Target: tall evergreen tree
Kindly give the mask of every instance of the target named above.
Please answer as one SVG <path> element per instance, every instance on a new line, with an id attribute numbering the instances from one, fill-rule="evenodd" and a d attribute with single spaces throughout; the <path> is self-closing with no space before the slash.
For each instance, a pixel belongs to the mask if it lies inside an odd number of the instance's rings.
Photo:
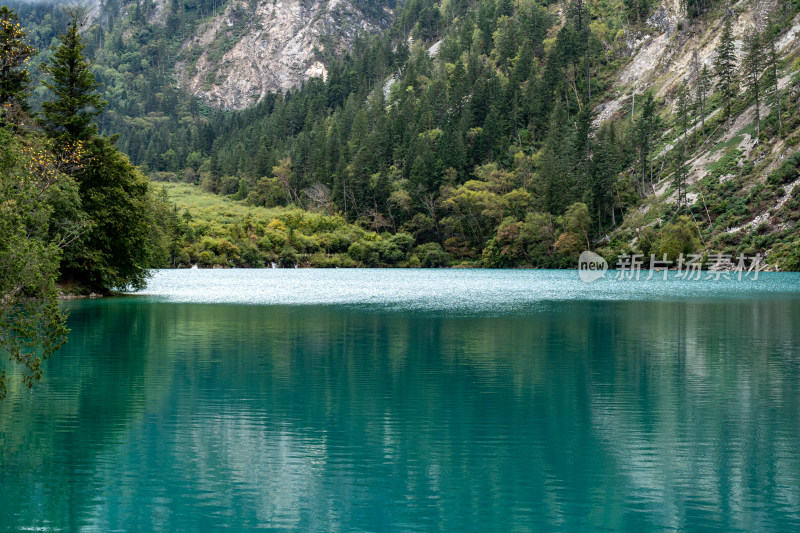
<path id="1" fill-rule="evenodd" d="M 638 157 L 638 161 L 640 182 L 640 193 L 643 198 L 647 193 L 647 184 L 648 180 L 652 181 L 651 161 L 652 141 L 656 126 L 656 106 L 655 101 L 651 92 L 647 91 L 644 95 L 644 101 L 642 105 L 642 110 L 637 123 L 635 132 L 636 140 L 636 149 Z"/>
<path id="2" fill-rule="evenodd" d="M 61 264 L 61 278 L 95 290 L 106 290 L 110 288 L 142 287 L 151 267 L 156 240 L 153 236 L 153 202 L 146 179 L 113 144 L 113 140 L 98 135 L 93 119 L 106 107 L 96 90 L 98 85 L 82 52 L 84 45 L 79 29 L 86 16 L 80 8 L 70 8 L 66 11 L 70 21 L 66 33 L 60 36 L 49 65 L 45 66 L 52 79 L 44 84 L 53 92 L 54 100 L 43 103 L 45 131 L 62 147 L 72 147 L 78 143 L 82 145 L 78 154 L 86 153 L 72 172 L 78 183 L 81 205 L 89 220 L 89 229 L 64 253 Z"/>
<path id="3" fill-rule="evenodd" d="M 746 35 L 744 45 L 744 55 L 742 66 L 747 84 L 748 91 L 755 102 L 755 111 L 757 128 L 756 133 L 757 138 L 760 133 L 761 119 L 760 115 L 761 75 L 764 68 L 762 57 L 763 52 L 760 34 L 755 29 L 751 29 Z"/>
<path id="4" fill-rule="evenodd" d="M 539 172 L 539 177 L 543 194 L 543 204 L 548 212 L 558 214 L 562 213 L 572 198 L 573 180 L 570 170 L 570 155 L 571 147 L 566 111 L 560 99 L 557 99 L 550 118 L 548 132 L 542 152 L 541 166 Z"/>
<path id="5" fill-rule="evenodd" d="M 53 94 L 55 99 L 42 104 L 44 117 L 43 125 L 47 133 L 60 142 L 71 143 L 88 140 L 97 135 L 97 127 L 92 120 L 102 112 L 106 104 L 96 90 L 99 86 L 90 69 L 90 64 L 82 54 L 85 45 L 79 31 L 86 18 L 83 8 L 68 8 L 67 13 L 70 21 L 67 31 L 58 38 L 59 44 L 55 47 L 50 63 L 42 65 L 44 71 L 50 74 L 50 80 L 43 83 Z"/>
<path id="6" fill-rule="evenodd" d="M 710 76 L 707 65 L 704 64 L 698 75 L 696 94 L 696 102 L 700 115 L 703 140 L 705 142 L 706 133 L 705 126 L 706 104 L 707 98 L 710 88 Z"/>
<path id="7" fill-rule="evenodd" d="M 720 92 L 722 96 L 724 104 L 724 117 L 726 121 L 730 121 L 732 101 L 736 93 L 735 88 L 735 73 L 736 63 L 735 48 L 732 30 L 732 17 L 728 14 L 725 19 L 716 50 L 716 56 L 714 60 L 714 68 L 717 79 L 717 88 Z"/>
<path id="8" fill-rule="evenodd" d="M 613 121 L 603 122 L 596 136 L 591 164 L 591 193 L 597 213 L 598 227 L 602 227 L 602 222 L 610 213 L 614 226 L 616 224 L 613 201 L 613 187 L 620 169 L 620 159 L 618 151 L 616 129 Z"/>
<path id="9" fill-rule="evenodd" d="M 690 97 L 688 88 L 684 82 L 682 82 L 678 89 L 678 92 L 676 106 L 676 120 L 677 124 L 680 129 L 680 134 L 685 138 L 687 134 L 691 120 L 691 108 Z"/>
<path id="10" fill-rule="evenodd" d="M 625 0 L 625 6 L 630 14 L 637 22 L 641 22 L 645 20 L 650 10 L 650 0 Z"/>
<path id="11" fill-rule="evenodd" d="M 678 210 L 685 206 L 686 194 L 686 189 L 689 171 L 686 144 L 685 139 L 680 139 L 673 150 L 673 160 L 675 168 L 673 176 L 673 184 L 676 190 L 677 197 L 676 202 L 678 206 Z"/>
<path id="12" fill-rule="evenodd" d="M 578 115 L 575 125 L 576 129 L 574 135 L 572 146 L 572 151 L 574 163 L 573 172 L 575 177 L 576 193 L 577 198 L 583 193 L 589 194 L 590 170 L 590 156 L 593 150 L 592 135 L 591 137 L 592 114 L 590 106 L 586 105 L 581 110 Z"/>
<path id="13" fill-rule="evenodd" d="M 776 112 L 778 120 L 778 131 L 779 135 L 783 131 L 782 117 L 781 94 L 779 87 L 779 56 L 777 46 L 777 41 L 780 34 L 780 26 L 772 21 L 767 27 L 763 36 L 763 42 L 765 50 L 764 61 L 765 59 L 766 75 L 765 84 L 771 88 L 776 107 Z"/>

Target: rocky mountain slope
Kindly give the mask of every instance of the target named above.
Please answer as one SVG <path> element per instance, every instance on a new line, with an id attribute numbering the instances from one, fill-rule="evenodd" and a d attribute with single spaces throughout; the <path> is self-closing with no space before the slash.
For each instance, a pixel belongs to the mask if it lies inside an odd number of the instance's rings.
<path id="1" fill-rule="evenodd" d="M 639 23 L 619 23 L 616 30 L 601 9 L 611 7 L 602 2 L 592 5 L 592 35 L 605 49 L 605 62 L 595 68 L 596 77 L 607 82 L 593 97 L 592 138 L 607 125 L 613 123 L 622 137 L 618 146 L 624 164 L 613 186 L 612 210 L 621 209 L 623 224 L 611 220 L 612 227 L 596 232 L 595 243 L 609 259 L 628 251 L 673 253 L 668 233 L 691 229 L 683 249 L 728 254 L 764 254 L 773 268 L 798 268 L 799 262 L 797 220 L 800 215 L 800 175 L 795 154 L 800 132 L 796 116 L 800 91 L 797 59 L 800 54 L 800 16 L 792 16 L 792 8 L 775 0 L 744 0 L 728 5 L 710 2 L 691 16 L 686 12 L 692 4 L 668 0 L 650 8 Z M 764 63 L 759 69 L 761 127 L 756 126 L 756 111 L 746 73 L 746 35 L 756 32 L 764 40 L 769 25 L 776 32 L 777 92 Z M 715 65 L 725 22 L 731 22 L 736 75 L 731 118 L 725 119 Z M 411 47 L 427 53 L 433 63 L 433 76 L 448 79 L 436 69 L 455 70 L 454 54 L 437 58 L 439 48 L 451 49 L 459 38 L 458 17 L 453 28 Z M 543 43 L 554 52 L 543 59 L 556 63 L 556 51 L 565 29 L 578 33 L 574 1 L 547 8 L 555 21 Z M 533 144 L 539 163 L 534 158 L 534 184 L 523 189 L 534 194 L 529 209 L 548 204 L 547 167 L 541 163 L 549 158 L 547 142 Z M 459 215 L 452 185 L 443 185 L 424 202 L 435 223 L 435 208 L 443 210 L 449 224 Z M 404 101 L 397 88 L 410 82 L 399 73 L 382 80 L 382 92 L 390 107 L 413 104 L 420 108 L 426 96 Z M 513 41 L 499 22 L 493 35 L 495 49 L 479 59 L 494 66 L 495 72 L 511 79 L 516 73 L 502 69 L 501 47 L 504 39 Z M 655 114 L 646 153 L 642 153 L 642 106 L 646 93 L 654 98 Z M 591 172 L 565 162 L 554 179 L 582 182 L 603 179 Z M 609 221 L 594 184 L 575 197 L 591 203 L 602 229 Z M 580 58 L 565 69 L 566 89 L 580 99 Z M 697 104 L 699 77 L 704 66 L 709 70 L 708 103 L 703 111 Z M 519 242 L 500 244 L 511 230 L 504 230 L 504 219 L 494 239 L 501 256 Z M 636 188 L 643 157 L 649 169 L 636 199 L 630 187 Z M 559 142 L 564 153 L 582 142 L 578 137 Z M 681 124 L 679 100 L 682 92 L 687 100 L 685 124 Z M 585 166 L 597 164 L 599 146 L 595 144 Z M 580 121 L 565 130 L 565 138 L 580 133 Z M 480 189 L 496 186 L 481 180 L 463 185 Z M 436 128 L 418 133 L 421 138 L 443 134 Z M 430 83 L 427 72 L 414 80 L 423 87 Z M 687 175 L 678 186 L 677 173 L 685 163 Z M 482 206 L 484 216 L 500 206 L 488 204 Z M 452 228 L 450 242 L 459 242 L 458 228 Z M 484 173 L 478 166 L 471 177 L 456 178 L 456 182 Z M 686 152 L 683 162 L 677 163 L 679 147 Z M 524 161 L 524 144 L 514 161 Z M 528 124 L 529 129 L 542 128 L 536 119 Z M 473 129 L 466 137 L 466 142 L 481 130 Z M 452 243 L 450 253 L 464 254 Z M 402 177 L 415 174 L 405 166 Z M 501 258 L 493 265 L 512 264 Z M 520 54 L 512 62 L 519 69 Z M 435 172 L 433 158 L 427 172 Z M 492 243 L 483 252 L 485 262 Z M 479 42 L 473 33 L 472 49 Z M 579 113 L 581 105 L 577 100 L 574 112 Z M 548 69 L 543 65 L 542 84 Z M 766 48 L 759 53 L 766 62 Z M 559 241 L 550 249 L 558 252 Z M 494 3 L 496 14 L 502 4 Z M 412 188 L 402 193 L 417 194 Z M 413 82 L 405 91 L 415 89 Z"/>
<path id="2" fill-rule="evenodd" d="M 327 54 L 343 54 L 359 32 L 377 32 L 386 20 L 371 21 L 348 0 L 322 0 L 311 2 L 300 0 L 263 0 L 256 3 L 231 0 L 220 14 L 199 26 L 194 34 L 182 44 L 182 56 L 187 57 L 175 64 L 175 75 L 178 85 L 211 105 L 225 109 L 242 109 L 260 100 L 269 92 L 284 92 L 298 86 L 310 77 L 327 77 L 327 70 L 323 61 Z M 387 8 L 387 20 L 391 13 Z"/>
<path id="3" fill-rule="evenodd" d="M 284 92 L 297 87 L 311 77 L 325 78 L 327 74 L 326 61 L 347 52 L 357 35 L 379 32 L 390 23 L 392 14 L 390 7 L 361 2 L 362 7 L 371 8 L 366 13 L 352 0 L 191 0 L 183 3 L 167 0 L 156 0 L 152 2 L 129 2 L 125 0 L 99 0 L 89 4 L 89 25 L 98 24 L 106 33 L 121 34 L 123 43 L 149 42 L 160 29 L 169 51 L 170 63 L 166 66 L 177 87 L 197 97 L 207 105 L 223 109 L 243 109 L 259 101 L 269 92 Z"/>
<path id="4" fill-rule="evenodd" d="M 709 134 L 689 153 L 686 203 L 701 215 L 694 221 L 702 228 L 703 246 L 711 250 L 723 248 L 725 244 L 750 242 L 752 252 L 765 252 L 754 243 L 771 241 L 764 236 L 784 235 L 790 242 L 800 235 L 795 231 L 800 178 L 792 160 L 800 140 L 797 121 L 793 119 L 800 94 L 799 62 L 800 50 L 800 14 L 782 23 L 776 41 L 779 63 L 777 96 L 770 87 L 764 87 L 759 109 L 763 131 L 756 132 L 756 106 L 752 103 L 744 73 L 745 41 L 749 32 L 764 32 L 770 20 L 788 9 L 778 0 L 743 0 L 730 4 L 722 14 L 695 21 L 687 20 L 684 3 L 667 0 L 661 4 L 647 20 L 643 28 L 625 33 L 630 58 L 616 75 L 609 99 L 596 107 L 595 126 L 630 114 L 637 96 L 649 89 L 662 103 L 661 116 L 667 128 L 656 151 L 655 165 L 669 166 L 677 144 L 685 137 L 675 133 L 674 117 L 678 112 L 679 93 L 682 83 L 696 95 L 699 72 L 705 65 L 712 73 L 725 17 L 732 17 L 737 73 L 739 103 L 729 121 L 721 120 L 722 107 L 710 109 L 704 116 Z M 662 172 L 650 195 L 638 211 L 646 217 L 631 217 L 638 236 L 644 223 L 656 229 L 663 221 L 665 207 L 675 204 L 677 193 L 673 185 L 673 173 Z M 705 204 L 708 195 L 720 197 L 719 187 L 725 187 L 725 204 L 740 202 L 738 215 L 714 217 Z M 779 267 L 791 263 L 795 269 L 797 258 L 788 245 L 782 243 L 765 251 L 772 266 Z M 701 114 L 695 108 L 686 136 L 700 136 Z M 783 131 L 776 129 L 778 97 L 782 101 Z"/>

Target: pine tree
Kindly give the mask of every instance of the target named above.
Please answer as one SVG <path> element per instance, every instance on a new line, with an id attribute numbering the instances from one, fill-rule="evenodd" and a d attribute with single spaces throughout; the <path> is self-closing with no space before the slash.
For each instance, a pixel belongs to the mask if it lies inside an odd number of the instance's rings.
<path id="1" fill-rule="evenodd" d="M 717 88 L 721 93 L 724 103 L 724 117 L 727 122 L 731 117 L 731 109 L 732 101 L 736 93 L 734 83 L 736 63 L 735 50 L 732 29 L 732 16 L 726 16 L 726 17 L 716 50 L 716 56 L 714 62 L 715 75 L 717 76 Z"/>
<path id="2" fill-rule="evenodd" d="M 34 48 L 26 44 L 27 32 L 21 29 L 17 13 L 3 5 L 0 9 L 0 107 L 4 108 L 7 114 L 15 108 L 27 111 L 28 107 L 26 100 L 30 86 L 29 74 L 26 67 L 26 61 L 37 53 Z"/>
<path id="3" fill-rule="evenodd" d="M 691 117 L 689 89 L 683 81 L 678 89 L 678 93 L 676 107 L 676 121 L 681 130 L 681 136 L 685 138 L 687 134 Z"/>
<path id="4" fill-rule="evenodd" d="M 686 193 L 686 188 L 689 170 L 687 162 L 687 155 L 685 139 L 681 139 L 674 148 L 673 153 L 673 159 L 675 167 L 673 178 L 673 184 L 676 190 L 677 196 L 676 201 L 680 212 L 681 207 L 685 205 Z"/>
<path id="5" fill-rule="evenodd" d="M 568 122 L 565 110 L 560 98 L 556 102 L 550 117 L 548 131 L 542 151 L 539 177 L 543 193 L 543 202 L 547 211 L 551 213 L 562 213 L 571 200 L 574 180 L 570 170 L 571 151 Z"/>
<path id="6" fill-rule="evenodd" d="M 636 21 L 640 23 L 646 19 L 650 9 L 650 0 L 625 0 L 625 5 L 628 11 Z"/>
<path id="7" fill-rule="evenodd" d="M 639 119 L 636 125 L 636 149 L 638 154 L 638 158 L 640 178 L 640 192 L 643 198 L 647 193 L 647 183 L 648 177 L 652 182 L 651 159 L 652 141 L 656 125 L 656 108 L 655 101 L 651 92 L 647 91 L 644 96 L 644 101 Z"/>
<path id="8" fill-rule="evenodd" d="M 589 27 L 591 19 L 588 7 L 588 3 L 583 0 L 571 0 L 568 5 L 566 15 L 568 23 L 572 25 L 572 30 L 569 35 L 570 37 L 573 57 L 572 60 L 574 71 L 575 84 L 584 75 L 577 72 L 585 73 L 586 94 L 585 97 L 587 104 L 591 97 L 591 85 L 592 33 Z M 579 68 L 579 63 L 583 64 Z"/>
<path id="9" fill-rule="evenodd" d="M 575 125 L 575 131 L 572 144 L 572 151 L 574 164 L 573 171 L 575 178 L 576 192 L 576 196 L 580 197 L 581 193 L 589 190 L 591 154 L 593 150 L 592 135 L 591 137 L 592 114 L 590 106 L 586 105 L 579 113 Z"/>
<path id="10" fill-rule="evenodd" d="M 68 8 L 67 13 L 70 23 L 65 34 L 58 36 L 59 43 L 55 48 L 49 64 L 42 65 L 44 71 L 50 74 L 51 79 L 43 83 L 53 93 L 55 100 L 42 103 L 44 114 L 43 127 L 51 137 L 70 144 L 79 141 L 86 141 L 97 135 L 97 126 L 91 121 L 102 112 L 106 105 L 96 90 L 99 86 L 90 70 L 90 64 L 81 53 L 85 46 L 79 30 L 85 19 L 85 12 L 80 8 Z"/>
<path id="11" fill-rule="evenodd" d="M 591 164 L 592 168 L 591 175 L 591 192 L 597 212 L 598 225 L 601 226 L 609 210 L 612 219 L 612 223 L 616 224 L 613 201 L 613 187 L 620 168 L 620 158 L 615 126 L 613 121 L 603 122 L 596 136 Z"/>
<path id="12" fill-rule="evenodd" d="M 710 74 L 707 65 L 704 64 L 698 76 L 696 94 L 697 105 L 700 115 L 703 140 L 704 142 L 706 135 L 705 126 L 706 104 L 707 97 L 710 89 Z"/>
<path id="13" fill-rule="evenodd" d="M 780 26 L 771 22 L 766 28 L 763 37 L 763 42 L 765 50 L 765 55 L 764 57 L 766 70 L 764 83 L 772 89 L 775 102 L 778 121 L 778 133 L 782 133 L 782 118 L 781 95 L 779 88 L 779 57 L 777 47 L 777 42 L 780 32 Z"/>
<path id="14" fill-rule="evenodd" d="M 755 29 L 751 29 L 745 37 L 744 48 L 745 55 L 742 66 L 748 87 L 748 91 L 755 101 L 756 124 L 757 124 L 756 136 L 760 135 L 760 95 L 761 75 L 764 68 L 762 58 L 763 52 L 760 35 Z"/>
<path id="15" fill-rule="evenodd" d="M 495 17 L 499 19 L 502 16 L 512 16 L 514 11 L 513 1 L 509 0 L 498 0 L 495 5 Z"/>
<path id="16" fill-rule="evenodd" d="M 106 107 L 96 90 L 98 85 L 82 52 L 84 45 L 79 29 L 86 16 L 80 8 L 69 8 L 67 12 L 69 23 L 66 33 L 60 36 L 47 69 L 52 79 L 45 84 L 56 96 L 53 101 L 43 103 L 44 114 L 43 125 L 47 134 L 63 147 L 81 144 L 80 151 L 86 155 L 71 173 L 78 183 L 81 206 L 89 221 L 88 228 L 72 246 L 64 251 L 60 269 L 62 278 L 97 291 L 142 287 L 155 258 L 153 254 L 156 245 L 152 238 L 154 210 L 147 180 L 114 145 L 114 140 L 98 135 L 98 128 L 92 121 Z"/>

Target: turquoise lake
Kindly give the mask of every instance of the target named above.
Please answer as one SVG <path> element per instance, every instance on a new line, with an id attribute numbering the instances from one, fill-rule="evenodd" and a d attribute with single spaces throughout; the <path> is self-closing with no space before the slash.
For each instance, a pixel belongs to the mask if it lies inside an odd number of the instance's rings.
<path id="1" fill-rule="evenodd" d="M 267 269 L 159 271 L 140 295 L 68 302 L 71 332 L 68 344 L 44 364 L 44 379 L 30 392 L 14 382 L 0 408 L 0 530 L 75 531 L 235 531 L 264 528 L 275 531 L 346 532 L 709 531 L 800 531 L 800 274 L 761 273 L 757 280 L 613 280 L 613 272 L 595 283 L 581 283 L 576 271 Z"/>

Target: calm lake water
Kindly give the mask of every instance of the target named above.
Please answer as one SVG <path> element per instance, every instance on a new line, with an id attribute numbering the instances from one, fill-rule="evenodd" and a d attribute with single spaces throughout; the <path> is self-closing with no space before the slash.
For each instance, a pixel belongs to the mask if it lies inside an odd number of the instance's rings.
<path id="1" fill-rule="evenodd" d="M 758 281 L 580 281 L 575 271 L 292 270 L 159 271 L 142 295 L 70 303 L 70 343 L 45 364 L 45 379 L 31 392 L 14 389 L 0 408 L 0 530 L 201 531 L 266 528 L 301 531 L 435 531 L 466 532 L 647 530 L 800 531 L 800 274 L 760 274 Z"/>

